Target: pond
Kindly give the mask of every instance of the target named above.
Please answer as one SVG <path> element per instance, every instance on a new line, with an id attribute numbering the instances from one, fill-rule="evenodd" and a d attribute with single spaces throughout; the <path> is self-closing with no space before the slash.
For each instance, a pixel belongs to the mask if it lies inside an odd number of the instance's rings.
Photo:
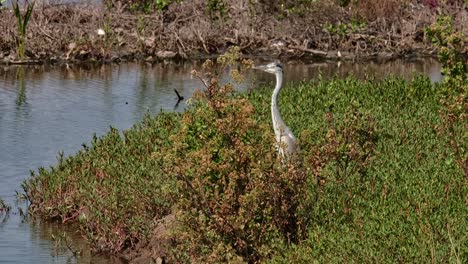
<path id="1" fill-rule="evenodd" d="M 26 209 L 26 205 L 16 203 L 16 191 L 21 192 L 21 182 L 27 178 L 30 170 L 37 170 L 39 166 L 47 167 L 56 163 L 56 157 L 61 150 L 68 156 L 79 150 L 82 144 L 90 142 L 94 133 L 101 135 L 107 132 L 111 126 L 124 130 L 129 128 L 147 113 L 156 115 L 161 111 L 181 111 L 186 107 L 185 100 L 178 104 L 174 89 L 178 90 L 187 100 L 197 88 L 203 87 L 199 80 L 190 76 L 191 70 L 200 68 L 200 63 L 196 62 L 181 63 L 141 64 L 131 63 L 125 64 L 99 65 L 27 66 L 0 66 L 0 197 L 13 207 L 12 212 L 6 217 L 0 214 L 0 263 L 74 263 L 78 261 L 69 250 L 56 250 L 53 237 L 66 232 L 73 240 L 75 245 L 80 248 L 87 248 L 72 227 L 65 227 L 24 218 L 18 211 Z M 398 60 L 384 63 L 367 62 L 363 63 L 348 62 L 314 63 L 287 63 L 284 68 L 286 83 L 317 78 L 319 74 L 325 78 L 335 75 L 342 77 L 353 75 L 359 78 L 382 78 L 389 75 L 395 75 L 410 79 L 414 72 L 426 74 L 434 81 L 441 81 L 440 64 L 432 59 L 409 61 Z M 261 72 L 252 71 L 247 75 L 249 81 L 239 90 L 254 89 L 261 84 L 273 84 L 274 77 Z M 105 263 L 117 261 L 101 256 L 92 256 L 85 254 L 79 262 Z"/>

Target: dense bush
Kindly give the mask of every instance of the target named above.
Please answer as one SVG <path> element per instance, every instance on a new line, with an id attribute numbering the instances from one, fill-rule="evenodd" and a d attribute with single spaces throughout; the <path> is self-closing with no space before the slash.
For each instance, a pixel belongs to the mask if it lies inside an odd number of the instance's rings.
<path id="1" fill-rule="evenodd" d="M 194 95 L 195 106 L 181 116 L 181 130 L 170 138 L 174 145 L 164 151 L 157 153 L 166 165 L 166 174 L 178 180 L 178 196 L 174 203 L 176 211 L 181 227 L 176 234 L 178 244 L 176 258 L 185 262 L 214 263 L 231 261 L 240 257 L 249 262 L 255 262 L 270 257 L 278 245 L 298 242 L 300 226 L 304 227 L 304 222 L 299 215 L 302 199 L 306 194 L 306 176 L 297 163 L 282 164 L 274 147 L 274 142 L 269 124 L 257 122 L 254 117 L 254 109 L 248 99 L 235 94 L 230 84 L 219 86 L 215 78 L 207 81 L 206 91 Z"/>

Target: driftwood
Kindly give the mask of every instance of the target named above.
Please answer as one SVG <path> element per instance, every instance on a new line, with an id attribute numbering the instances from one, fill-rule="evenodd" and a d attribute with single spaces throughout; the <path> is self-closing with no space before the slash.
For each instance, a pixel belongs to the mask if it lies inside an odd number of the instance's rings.
<path id="1" fill-rule="evenodd" d="M 304 52 L 310 53 L 316 56 L 325 57 L 327 56 L 328 52 L 317 50 L 307 48 L 299 46 L 291 46 L 290 44 L 289 48 L 297 50 Z"/>

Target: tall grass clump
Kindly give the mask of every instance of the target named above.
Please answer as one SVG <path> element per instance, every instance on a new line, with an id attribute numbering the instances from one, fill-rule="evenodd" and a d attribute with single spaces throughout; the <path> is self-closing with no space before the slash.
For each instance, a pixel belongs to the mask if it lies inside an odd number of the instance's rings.
<path id="1" fill-rule="evenodd" d="M 31 3 L 28 1 L 25 2 L 26 7 L 26 11 L 22 16 L 20 9 L 18 2 L 19 1 L 13 1 L 12 5 L 16 19 L 17 17 L 18 36 L 17 43 L 17 47 L 18 57 L 22 60 L 24 59 L 25 55 L 26 38 L 27 38 L 26 32 L 29 20 L 30 20 L 35 4 L 35 0 Z"/>

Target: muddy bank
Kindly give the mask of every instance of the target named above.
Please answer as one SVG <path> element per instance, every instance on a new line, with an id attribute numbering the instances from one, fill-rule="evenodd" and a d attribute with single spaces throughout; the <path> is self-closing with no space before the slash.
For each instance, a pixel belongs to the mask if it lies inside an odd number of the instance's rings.
<path id="1" fill-rule="evenodd" d="M 434 55 L 434 50 L 424 38 L 424 27 L 435 22 L 439 14 L 449 15 L 454 18 L 456 28 L 468 35 L 468 13 L 462 2 L 435 7 L 418 1 L 399 6 L 371 4 L 342 7 L 330 1 L 321 1 L 305 10 L 297 11 L 258 4 L 254 5 L 244 1 L 228 1 L 224 13 L 216 15 L 207 11 L 206 1 L 198 0 L 171 4 L 166 10 L 150 14 L 140 14 L 130 13 L 118 7 L 108 9 L 103 6 L 79 5 L 36 6 L 27 29 L 26 60 L 20 61 L 16 53 L 18 39 L 16 18 L 12 10 L 0 10 L 0 63 L 29 63 L 90 61 L 113 62 L 135 60 L 157 61 L 163 59 L 186 58 L 202 58 L 222 53 L 230 46 L 240 46 L 243 53 L 247 55 L 296 58 L 305 59 L 312 57 L 335 59 L 351 59 L 390 58 Z M 99 35 L 98 29 L 104 30 Z"/>

